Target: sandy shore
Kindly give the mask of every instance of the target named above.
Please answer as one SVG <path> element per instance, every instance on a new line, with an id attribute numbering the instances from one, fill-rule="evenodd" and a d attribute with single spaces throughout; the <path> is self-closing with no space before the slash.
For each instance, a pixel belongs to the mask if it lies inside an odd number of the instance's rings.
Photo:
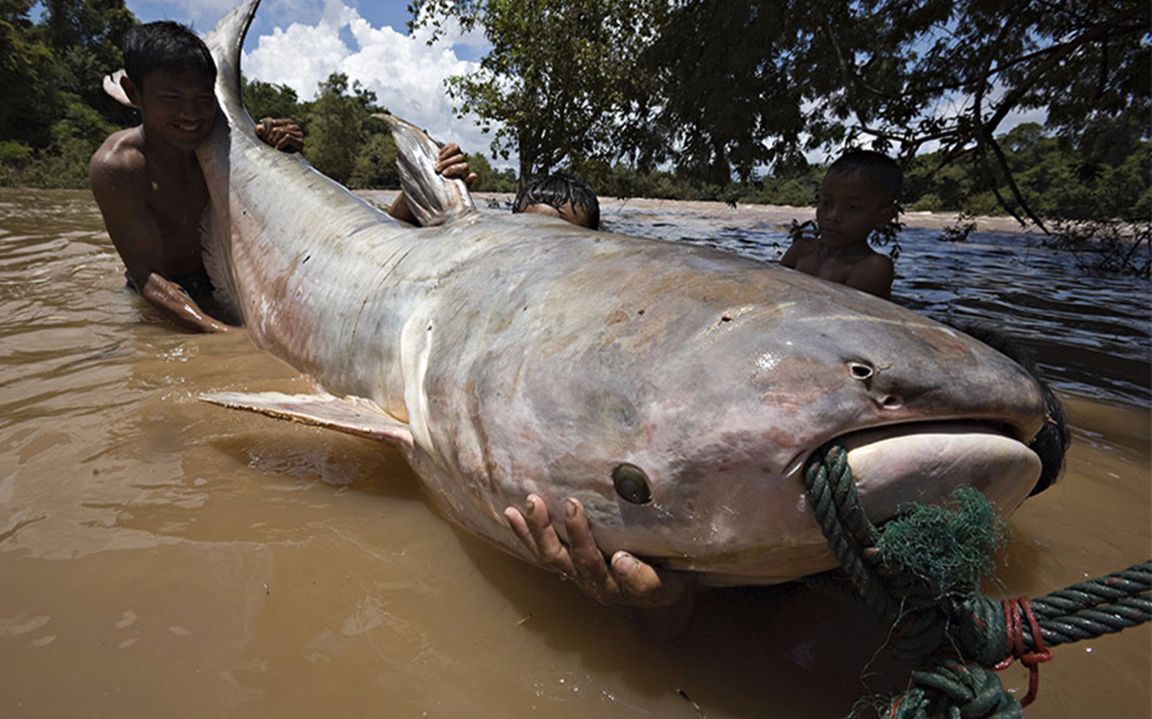
<path id="1" fill-rule="evenodd" d="M 624 207 L 662 212 L 680 212 L 755 223 L 775 224 L 788 228 L 792 220 L 801 221 L 814 219 L 814 208 L 779 205 L 740 204 L 734 209 L 722 202 L 689 201 L 640 198 L 621 199 L 600 197 L 601 215 L 607 219 Z M 958 213 L 906 212 L 900 217 L 906 226 L 912 228 L 939 229 L 957 224 Z M 1026 232 L 1012 217 L 977 216 L 973 220 L 978 231 L 995 232 Z M 498 203 L 502 206 L 510 206 L 513 194 L 477 192 L 472 194 L 478 206 L 484 207 Z M 397 192 L 390 190 L 358 190 L 357 194 L 376 204 L 389 205 Z"/>

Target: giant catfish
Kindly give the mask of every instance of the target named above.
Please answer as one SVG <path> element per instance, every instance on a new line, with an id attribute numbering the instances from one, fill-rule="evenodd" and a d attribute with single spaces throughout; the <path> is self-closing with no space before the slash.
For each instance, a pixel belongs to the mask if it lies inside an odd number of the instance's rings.
<path id="1" fill-rule="evenodd" d="M 960 485 L 976 485 L 1009 514 L 1036 483 L 1041 461 L 1027 446 L 1046 420 L 1039 383 L 1007 357 L 955 330 L 881 300 L 786 269 L 703 248 L 587 230 L 541 215 L 479 213 L 461 182 L 443 179 L 431 170 L 437 148 L 420 130 L 395 119 L 404 188 L 424 226 L 415 228 L 380 212 L 296 156 L 275 151 L 258 140 L 240 96 L 239 50 L 259 0 L 250 0 L 224 17 L 206 40 L 219 67 L 217 91 L 222 117 L 198 154 L 211 197 L 212 224 L 205 260 L 216 286 L 230 293 L 255 344 L 314 378 L 322 391 L 313 395 L 218 393 L 207 398 L 221 404 L 320 425 L 393 444 L 403 452 L 446 518 L 532 562 L 504 520 L 502 510 L 536 491 L 557 517 L 569 495 L 582 501 L 603 550 L 625 549 L 661 566 L 692 572 L 705 584 L 772 584 L 828 569 L 835 564 L 803 498 L 802 465 L 816 449 L 836 438 L 848 447 L 864 505 L 876 520 L 890 516 L 901 502 L 939 500 Z"/>

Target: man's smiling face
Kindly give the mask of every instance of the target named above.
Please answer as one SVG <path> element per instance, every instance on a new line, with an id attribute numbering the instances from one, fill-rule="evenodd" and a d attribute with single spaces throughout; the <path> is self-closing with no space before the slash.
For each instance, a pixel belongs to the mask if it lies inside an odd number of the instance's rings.
<path id="1" fill-rule="evenodd" d="M 207 137 L 213 126 L 218 108 L 214 92 L 214 81 L 209 75 L 194 71 L 172 73 L 162 69 L 157 69 L 147 74 L 132 98 L 140 111 L 145 133 L 154 139 L 159 139 L 178 148 L 188 150 L 194 149 Z"/>

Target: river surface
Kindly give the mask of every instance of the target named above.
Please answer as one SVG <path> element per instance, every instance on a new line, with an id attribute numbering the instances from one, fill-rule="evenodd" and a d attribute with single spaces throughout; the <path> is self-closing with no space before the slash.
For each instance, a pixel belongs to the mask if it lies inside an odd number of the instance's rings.
<path id="1" fill-rule="evenodd" d="M 595 605 L 558 580 L 454 529 L 431 510 L 413 473 L 397 453 L 374 442 L 208 406 L 195 395 L 217 389 L 307 391 L 309 383 L 284 364 L 253 349 L 243 334 L 204 336 L 180 333 L 123 288 L 120 264 L 86 192 L 0 190 L 0 717 L 661 717 L 841 717 L 862 697 L 899 690 L 907 674 L 881 652 L 885 630 L 856 605 L 797 586 L 705 592 L 685 635 L 665 643 L 646 637 L 627 614 Z M 1085 277 L 1066 256 L 1049 253 L 1028 236 L 979 233 L 963 244 L 940 243 L 935 230 L 906 230 L 894 294 L 899 302 L 946 319 L 983 319 L 1019 339 L 1035 353 L 1069 409 L 1075 436 L 1062 482 L 1017 511 L 989 593 L 999 596 L 1037 595 L 1144 560 L 1152 554 L 1150 481 L 1149 286 L 1145 281 Z M 1058 648 L 1040 673 L 1040 694 L 1028 717 L 1149 717 L 1152 629 L 1146 627 Z M 784 228 L 747 208 L 607 203 L 605 217 L 609 230 L 704 243 L 767 260 L 784 249 Z M 1001 675 L 1022 696 L 1028 674 L 1016 665 Z"/>

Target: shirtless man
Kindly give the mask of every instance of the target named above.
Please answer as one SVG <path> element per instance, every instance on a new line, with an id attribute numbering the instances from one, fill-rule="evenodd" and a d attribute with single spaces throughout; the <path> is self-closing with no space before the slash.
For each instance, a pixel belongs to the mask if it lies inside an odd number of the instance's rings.
<path id="1" fill-rule="evenodd" d="M 895 161 L 880 153 L 869 151 L 852 151 L 843 155 L 831 165 L 822 183 L 817 210 L 818 235 L 798 237 L 780 260 L 782 265 L 814 276 L 861 290 L 885 299 L 889 299 L 893 277 L 893 264 L 890 258 L 875 251 L 869 246 L 868 239 L 872 232 L 883 227 L 896 217 L 896 204 L 902 183 L 902 171 Z"/>
<path id="2" fill-rule="evenodd" d="M 206 45 L 186 27 L 172 22 L 156 22 L 132 28 L 123 37 L 127 76 L 120 80 L 123 91 L 141 115 L 141 125 L 111 134 L 93 156 L 90 165 L 90 185 L 111 238 L 126 267 L 127 284 L 170 319 L 201 332 L 221 332 L 229 330 L 227 309 L 217 304 L 202 260 L 201 221 L 209 202 L 208 191 L 194 151 L 213 129 L 218 110 L 214 92 L 216 67 Z M 266 143 L 283 150 L 302 150 L 302 131 L 292 120 L 264 120 L 256 131 Z"/>

